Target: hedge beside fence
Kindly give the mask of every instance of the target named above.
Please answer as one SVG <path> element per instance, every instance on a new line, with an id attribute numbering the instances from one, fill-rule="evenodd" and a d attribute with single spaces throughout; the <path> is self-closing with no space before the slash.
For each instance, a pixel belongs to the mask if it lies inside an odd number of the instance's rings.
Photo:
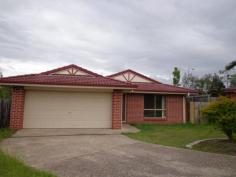
<path id="1" fill-rule="evenodd" d="M 3 98 L 5 99 L 0 99 L 0 128 L 4 128 L 9 126 L 10 120 L 10 114 L 11 100 L 7 98 Z"/>

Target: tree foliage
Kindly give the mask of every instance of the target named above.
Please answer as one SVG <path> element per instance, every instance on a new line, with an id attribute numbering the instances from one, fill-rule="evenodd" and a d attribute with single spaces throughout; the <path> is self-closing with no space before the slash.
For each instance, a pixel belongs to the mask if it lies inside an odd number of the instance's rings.
<path id="1" fill-rule="evenodd" d="M 223 88 L 225 88 L 224 84 L 222 80 L 222 78 L 220 78 L 220 76 L 216 74 L 214 74 L 211 79 L 211 83 L 209 88 L 208 93 L 209 94 L 212 96 L 218 96 L 222 94 L 223 92 Z"/>
<path id="2" fill-rule="evenodd" d="M 230 83 L 230 87 L 236 87 L 236 74 L 232 74 L 229 78 Z"/>
<path id="3" fill-rule="evenodd" d="M 173 77 L 173 85 L 178 86 L 179 86 L 180 78 L 180 70 L 176 67 L 175 66 L 173 73 L 172 71 Z"/>
<path id="4" fill-rule="evenodd" d="M 187 72 L 189 73 L 184 73 L 182 80 L 182 86 L 187 88 L 196 89 L 202 90 L 203 92 L 211 95 L 212 96 L 218 96 L 222 94 L 223 90 L 224 86 L 225 87 L 221 77 L 217 74 L 207 74 L 201 77 L 197 77 L 193 75 L 194 74 Z"/>
<path id="5" fill-rule="evenodd" d="M 232 69 L 236 66 L 236 60 L 233 61 L 229 63 L 229 64 L 225 66 L 225 70 L 228 71 Z"/>
<path id="6" fill-rule="evenodd" d="M 211 74 L 207 74 L 203 76 L 204 77 L 199 78 L 196 80 L 196 84 L 195 84 L 197 89 L 199 89 L 206 93 L 208 93 L 209 89 L 210 90 L 212 82 L 212 76 Z"/>
<path id="7" fill-rule="evenodd" d="M 225 70 L 221 72 L 224 72 L 222 73 L 226 74 L 226 78 L 225 76 L 226 79 L 227 87 L 229 86 L 231 87 L 235 87 L 236 85 L 236 74 L 233 69 L 235 68 L 236 64 L 236 60 L 233 61 L 229 63 L 229 64 L 225 66 Z"/>
<path id="8" fill-rule="evenodd" d="M 11 96 L 11 89 L 6 87 L 0 87 L 0 98 L 10 98 Z"/>
<path id="9" fill-rule="evenodd" d="M 198 78 L 191 73 L 192 72 L 187 72 L 186 74 L 185 72 L 182 78 L 182 86 L 186 88 L 195 89 L 197 88 L 197 84 L 196 86 Z"/>
<path id="10" fill-rule="evenodd" d="M 215 123 L 227 136 L 230 139 L 228 140 L 233 140 L 233 133 L 236 133 L 236 100 L 231 99 L 223 97 L 220 97 L 220 99 L 216 101 L 211 103 L 205 108 L 204 108 L 202 112 L 204 117 L 211 123 Z"/>

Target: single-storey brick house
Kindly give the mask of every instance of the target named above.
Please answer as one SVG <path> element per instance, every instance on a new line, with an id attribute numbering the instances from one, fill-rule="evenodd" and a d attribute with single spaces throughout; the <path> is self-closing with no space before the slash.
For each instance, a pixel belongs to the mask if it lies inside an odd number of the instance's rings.
<path id="1" fill-rule="evenodd" d="M 37 74 L 22 75 L 18 76 L 5 77 L 0 79 L 0 85 L 12 87 L 12 102 L 10 120 L 10 127 L 15 129 L 30 128 L 105 128 L 120 129 L 123 123 L 151 122 L 172 123 L 184 123 L 186 119 L 185 116 L 185 96 L 190 93 L 195 93 L 195 91 L 161 83 L 155 80 L 134 71 L 130 70 L 123 71 L 106 77 L 80 67 L 75 65 L 69 65 L 63 67 Z"/>

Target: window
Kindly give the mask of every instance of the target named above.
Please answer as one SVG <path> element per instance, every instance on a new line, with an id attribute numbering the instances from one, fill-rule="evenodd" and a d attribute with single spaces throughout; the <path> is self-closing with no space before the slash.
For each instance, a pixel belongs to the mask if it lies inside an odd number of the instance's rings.
<path id="1" fill-rule="evenodd" d="M 166 113 L 165 106 L 165 97 L 161 95 L 146 94 L 145 96 L 144 94 L 144 117 L 149 118 L 164 118 L 165 116 L 165 111 Z"/>

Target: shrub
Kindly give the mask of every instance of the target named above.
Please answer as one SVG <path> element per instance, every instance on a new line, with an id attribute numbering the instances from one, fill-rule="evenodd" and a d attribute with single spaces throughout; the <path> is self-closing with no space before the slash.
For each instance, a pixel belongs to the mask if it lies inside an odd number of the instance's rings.
<path id="1" fill-rule="evenodd" d="M 11 89 L 6 87 L 0 87 L 0 98 L 11 98 Z"/>
<path id="2" fill-rule="evenodd" d="M 213 123 L 215 123 L 227 136 L 232 142 L 233 138 L 233 133 L 236 133 L 236 100 L 231 99 L 223 97 L 220 97 L 217 101 L 210 103 L 207 107 L 203 109 L 202 113 L 205 118 L 207 118 L 208 122 Z"/>

